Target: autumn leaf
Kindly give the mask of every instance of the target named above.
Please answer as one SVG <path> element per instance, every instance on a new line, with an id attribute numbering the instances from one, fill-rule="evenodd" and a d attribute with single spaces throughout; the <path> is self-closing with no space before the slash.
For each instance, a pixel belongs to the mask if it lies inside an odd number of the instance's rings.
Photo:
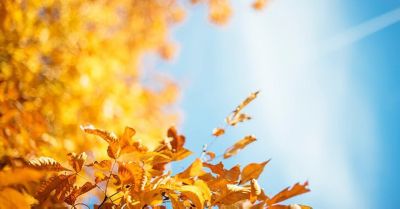
<path id="1" fill-rule="evenodd" d="M 193 177 L 200 176 L 204 174 L 203 167 L 203 163 L 201 159 L 197 158 L 189 167 L 182 172 L 176 175 L 177 178 L 183 179 Z"/>
<path id="2" fill-rule="evenodd" d="M 237 123 L 246 121 L 251 119 L 251 117 L 245 114 L 241 114 L 240 112 L 249 104 L 256 98 L 259 93 L 259 91 L 255 91 L 257 92 L 252 93 L 240 104 L 236 107 L 236 108 L 226 119 L 227 124 L 233 126 L 237 125 Z"/>
<path id="3" fill-rule="evenodd" d="M 125 127 L 125 128 L 124 132 L 120 138 L 120 141 L 121 147 L 125 147 L 131 145 L 132 143 L 131 141 L 133 136 L 137 133 L 136 132 L 133 128 L 129 127 Z"/>
<path id="4" fill-rule="evenodd" d="M 96 135 L 100 137 L 106 141 L 108 143 L 113 143 L 117 141 L 118 141 L 118 139 L 116 135 L 114 133 L 110 132 L 100 129 L 98 129 L 91 125 L 87 125 L 89 126 L 81 126 L 81 129 L 85 132 L 91 134 Z"/>
<path id="5" fill-rule="evenodd" d="M 233 126 L 235 126 L 239 123 L 247 121 L 252 119 L 251 116 L 248 115 L 244 113 L 239 113 L 239 114 L 232 118 L 227 118 L 226 122 L 230 125 Z"/>
<path id="6" fill-rule="evenodd" d="M 242 139 L 238 141 L 232 146 L 227 149 L 224 154 L 224 159 L 226 159 L 236 154 L 242 149 L 246 147 L 249 144 L 255 141 L 257 141 L 256 140 L 255 136 L 251 135 L 247 136 L 246 136 Z"/>
<path id="7" fill-rule="evenodd" d="M 212 133 L 213 136 L 218 137 L 224 134 L 225 132 L 226 131 L 222 128 L 215 128 Z"/>
<path id="8" fill-rule="evenodd" d="M 243 184 L 251 180 L 252 179 L 258 179 L 259 176 L 262 172 L 264 168 L 268 163 L 271 160 L 268 160 L 261 163 L 251 163 L 244 167 L 241 173 L 241 179 L 239 184 Z"/>
<path id="9" fill-rule="evenodd" d="M 249 198 L 251 203 L 254 203 L 258 198 L 258 197 L 261 193 L 261 189 L 256 179 L 253 179 L 249 182 L 251 183 L 250 186 L 251 191 L 250 194 L 250 198 Z"/>
<path id="10" fill-rule="evenodd" d="M 43 183 L 42 184 L 38 190 L 36 197 L 40 202 L 42 202 L 46 199 L 48 198 L 50 193 L 55 190 L 55 197 L 59 200 L 63 201 L 68 193 L 72 190 L 73 186 L 74 182 L 75 184 L 76 177 L 74 174 L 68 175 L 63 175 L 54 176 L 52 177 L 48 180 Z"/>
<path id="11" fill-rule="evenodd" d="M 226 186 L 225 184 L 223 191 L 222 191 L 220 196 L 215 200 L 213 204 L 218 205 L 230 205 L 235 203 L 241 200 L 246 200 L 249 196 L 250 192 L 250 188 L 248 187 L 240 186 L 232 184 L 227 184 Z"/>
<path id="12" fill-rule="evenodd" d="M 304 184 L 297 183 L 290 188 L 289 186 L 274 196 L 267 202 L 269 206 L 286 200 L 293 197 L 301 194 L 306 193 L 310 191 L 307 187 L 308 187 L 308 182 L 302 183 Z"/>
<path id="13" fill-rule="evenodd" d="M 182 186 L 178 189 L 181 193 L 181 195 L 185 196 L 193 203 L 196 208 L 204 208 L 204 204 L 210 201 L 211 195 L 211 193 L 205 183 L 200 180 L 197 180 L 194 185 L 184 185 Z"/>
<path id="14" fill-rule="evenodd" d="M 87 158 L 87 156 L 85 152 L 82 153 L 78 155 L 75 153 L 69 153 L 68 156 L 68 161 L 70 165 L 74 170 L 76 172 L 80 172 Z"/>
<path id="15" fill-rule="evenodd" d="M 99 162 L 97 161 L 96 161 L 90 164 L 89 164 L 85 166 L 91 167 L 95 167 L 94 168 L 106 171 L 109 171 L 111 168 L 112 164 L 111 160 L 103 160 Z"/>
<path id="16" fill-rule="evenodd" d="M 183 147 L 185 143 L 185 137 L 183 135 L 179 135 L 175 127 L 171 127 L 168 129 L 167 136 L 173 139 L 171 140 L 170 144 L 173 152 L 176 152 L 183 148 Z"/>
<path id="17" fill-rule="evenodd" d="M 128 184 L 132 186 L 132 190 L 138 192 L 143 191 L 145 186 L 146 186 L 148 179 L 147 174 L 143 167 L 140 165 L 136 163 L 119 163 L 118 171 L 118 175 L 123 184 L 126 185 Z"/>
<path id="18" fill-rule="evenodd" d="M 40 158 L 33 159 L 28 162 L 29 166 L 33 168 L 41 170 L 56 171 L 61 171 L 66 170 L 66 171 L 70 170 L 64 167 L 58 162 L 52 158 L 48 157 L 38 157 Z"/>
<path id="19" fill-rule="evenodd" d="M 205 153 L 208 157 L 207 161 L 213 161 L 211 160 L 215 159 L 216 155 L 214 152 L 208 151 Z"/>

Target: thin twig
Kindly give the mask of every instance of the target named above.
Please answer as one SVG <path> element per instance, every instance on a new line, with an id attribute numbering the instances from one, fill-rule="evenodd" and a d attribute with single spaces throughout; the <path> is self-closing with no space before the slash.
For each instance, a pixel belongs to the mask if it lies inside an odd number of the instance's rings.
<path id="1" fill-rule="evenodd" d="M 86 204 L 84 203 L 78 203 L 74 204 L 71 208 L 73 209 L 77 209 L 76 206 L 81 205 L 82 205 L 88 208 L 89 209 L 91 208 Z"/>
<path id="2" fill-rule="evenodd" d="M 107 192 L 109 182 L 115 165 L 117 161 L 116 159 L 115 159 L 109 172 L 110 172 L 107 180 L 104 192 L 104 198 L 100 205 L 99 205 L 98 209 L 100 209 L 106 201 L 108 199 Z"/>

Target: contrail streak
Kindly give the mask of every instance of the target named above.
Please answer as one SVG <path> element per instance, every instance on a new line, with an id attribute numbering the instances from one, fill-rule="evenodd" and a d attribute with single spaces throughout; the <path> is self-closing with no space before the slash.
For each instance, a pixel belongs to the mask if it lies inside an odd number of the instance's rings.
<path id="1" fill-rule="evenodd" d="M 337 50 L 343 48 L 356 42 L 374 33 L 383 29 L 400 21 L 400 8 L 391 11 L 369 20 L 349 29 L 349 30 L 335 36 L 327 42 L 329 44 L 325 48 L 324 52 L 329 52 Z"/>

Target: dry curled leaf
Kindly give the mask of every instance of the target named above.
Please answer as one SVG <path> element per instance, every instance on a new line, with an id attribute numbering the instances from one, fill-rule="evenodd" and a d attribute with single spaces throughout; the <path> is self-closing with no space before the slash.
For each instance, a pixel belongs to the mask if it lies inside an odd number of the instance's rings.
<path id="1" fill-rule="evenodd" d="M 206 154 L 208 157 L 207 161 L 213 161 L 211 160 L 215 159 L 216 155 L 214 152 L 208 151 L 207 150 Z"/>
<path id="2" fill-rule="evenodd" d="M 100 137 L 105 140 L 105 141 L 109 143 L 113 143 L 117 141 L 118 141 L 118 139 L 116 135 L 114 133 L 110 132 L 100 129 L 95 128 L 93 125 L 90 125 L 86 126 L 81 126 L 81 129 L 85 132 L 91 134 L 96 135 Z"/>
<path id="3" fill-rule="evenodd" d="M 232 146 L 227 149 L 224 154 L 224 159 L 226 159 L 236 154 L 242 149 L 244 148 L 249 144 L 255 141 L 256 141 L 256 137 L 253 135 L 248 135 L 250 136 L 246 136 L 242 139 L 238 141 Z"/>
<path id="4" fill-rule="evenodd" d="M 251 117 L 245 114 L 240 114 L 241 111 L 256 98 L 259 93 L 259 91 L 257 91 L 255 92 L 250 94 L 242 103 L 238 105 L 232 113 L 227 117 L 226 116 L 226 121 L 228 125 L 235 126 L 237 123 L 246 121 L 247 120 L 251 119 Z"/>

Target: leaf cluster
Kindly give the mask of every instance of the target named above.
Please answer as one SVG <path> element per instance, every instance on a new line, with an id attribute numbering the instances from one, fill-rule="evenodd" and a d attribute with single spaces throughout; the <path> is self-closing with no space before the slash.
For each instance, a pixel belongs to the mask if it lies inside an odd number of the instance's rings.
<path id="1" fill-rule="evenodd" d="M 208 159 L 203 155 L 192 162 L 186 169 L 179 173 L 172 174 L 169 165 L 186 158 L 192 153 L 184 147 L 186 139 L 173 127 L 169 128 L 163 141 L 154 150 L 147 147 L 135 136 L 136 132 L 133 128 L 126 127 L 123 133 L 118 136 L 113 133 L 90 126 L 83 126 L 82 130 L 88 134 L 96 135 L 108 144 L 106 151 L 109 158 L 99 161 L 86 162 L 88 156 L 84 153 L 79 154 L 72 153 L 68 154 L 68 166 L 63 166 L 52 158 L 42 157 L 29 161 L 28 166 L 43 171 L 54 172 L 55 175 L 43 182 L 36 196 L 40 204 L 51 196 L 73 207 L 83 203 L 77 201 L 79 196 L 84 195 L 96 189 L 103 195 L 102 201 L 96 204 L 94 208 L 164 208 L 169 204 L 174 208 L 210 208 L 214 207 L 225 208 L 241 208 L 296 209 L 308 209 L 311 207 L 297 204 L 286 205 L 282 202 L 295 196 L 308 192 L 308 182 L 298 183 L 291 187 L 287 187 L 280 192 L 271 196 L 267 194 L 257 181 L 269 160 L 258 163 L 249 163 L 243 167 L 236 165 L 227 169 L 222 161 L 216 162 L 215 154 L 208 154 Z M 243 138 L 227 149 L 223 155 L 224 159 L 229 158 L 248 145 L 256 140 L 254 136 L 250 135 Z M 252 94 L 237 107 L 229 117 L 234 119 L 241 114 L 242 109 L 246 106 L 257 96 L 258 92 Z M 94 174 L 78 187 L 77 180 L 83 171 Z M 237 124 L 231 124 L 228 119 L 228 125 L 233 126 Z"/>

